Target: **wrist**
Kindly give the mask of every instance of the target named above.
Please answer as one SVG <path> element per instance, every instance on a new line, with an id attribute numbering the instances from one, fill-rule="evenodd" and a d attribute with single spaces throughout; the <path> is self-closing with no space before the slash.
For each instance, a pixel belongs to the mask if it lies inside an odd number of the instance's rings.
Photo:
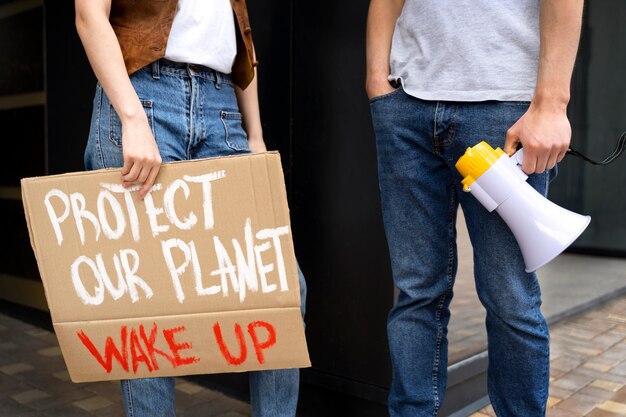
<path id="1" fill-rule="evenodd" d="M 263 139 L 262 136 L 251 136 L 253 137 L 248 136 L 248 144 L 249 148 L 253 153 L 266 152 L 267 152 L 267 148 Z"/>
<path id="2" fill-rule="evenodd" d="M 366 87 L 373 86 L 387 84 L 388 84 L 389 71 L 385 72 L 368 73 L 366 77 Z"/>
<path id="3" fill-rule="evenodd" d="M 554 112 L 566 112 L 570 97 L 569 91 L 557 91 L 545 89 L 536 89 L 531 105 L 536 109 Z"/>
<path id="4" fill-rule="evenodd" d="M 137 103 L 130 106 L 126 106 L 122 107 L 119 111 L 116 109 L 119 117 L 122 124 L 126 123 L 141 122 L 147 119 L 146 114 L 141 104 L 138 100 Z"/>
<path id="5" fill-rule="evenodd" d="M 260 143 L 264 142 L 262 132 L 258 132 L 260 133 L 248 133 L 247 137 L 249 143 Z"/>

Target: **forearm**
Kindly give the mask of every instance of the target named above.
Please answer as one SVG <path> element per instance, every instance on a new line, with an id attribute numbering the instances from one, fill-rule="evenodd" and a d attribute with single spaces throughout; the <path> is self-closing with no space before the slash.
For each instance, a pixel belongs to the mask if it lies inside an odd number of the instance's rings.
<path id="1" fill-rule="evenodd" d="M 263 152 L 267 150 L 264 142 L 261 122 L 258 92 L 258 83 L 257 68 L 254 66 L 254 77 L 250 84 L 243 90 L 239 87 L 235 85 L 235 91 L 237 98 L 239 108 L 242 115 L 243 126 L 247 134 L 250 149 L 254 152 Z M 255 51 L 253 49 L 253 59 L 256 61 Z"/>
<path id="2" fill-rule="evenodd" d="M 540 30 L 540 54 L 537 83 L 533 100 L 533 105 L 550 108 L 560 111 L 565 110 L 570 98 L 570 84 L 580 36 L 583 7 L 583 0 L 542 0 L 541 5 Z"/>
<path id="3" fill-rule="evenodd" d="M 582 16 L 583 0 L 542 0 L 541 5 L 540 30 L 540 54 L 536 88 L 528 111 L 508 130 L 504 149 L 510 156 L 521 142 L 525 150 L 524 154 L 523 169 L 527 174 L 543 172 L 562 160 L 568 149 L 571 138 L 571 128 L 566 112 L 570 97 L 570 84 L 579 41 Z"/>
<path id="4" fill-rule="evenodd" d="M 123 122 L 129 120 L 145 117 L 141 104 L 127 74 L 120 47 L 115 34 L 108 20 L 110 8 L 110 0 L 97 1 L 93 0 L 76 0 L 76 28 L 93 70 L 113 106 Z"/>
<path id="5" fill-rule="evenodd" d="M 141 200 L 150 190 L 158 174 L 162 160 L 145 113 L 127 73 L 118 41 L 108 19 L 112 0 L 75 0 L 76 16 L 76 27 L 91 65 L 107 96 L 122 121 L 122 144 L 124 164 L 120 172 L 122 183 L 126 188 L 136 183 L 141 185 L 138 195 Z"/>
<path id="6" fill-rule="evenodd" d="M 396 22 L 402 10 L 404 4 L 404 0 L 371 0 L 368 14 L 366 34 L 366 64 L 367 68 L 366 87 L 368 91 L 372 88 L 376 88 L 376 83 L 385 83 L 390 72 L 390 56 L 393 34 Z"/>
<path id="7" fill-rule="evenodd" d="M 255 73 L 255 77 L 245 90 L 238 87 L 235 87 L 239 108 L 242 115 L 243 125 L 250 141 L 262 140 L 263 136 L 260 114 L 258 95 L 258 88 L 257 77 Z"/>

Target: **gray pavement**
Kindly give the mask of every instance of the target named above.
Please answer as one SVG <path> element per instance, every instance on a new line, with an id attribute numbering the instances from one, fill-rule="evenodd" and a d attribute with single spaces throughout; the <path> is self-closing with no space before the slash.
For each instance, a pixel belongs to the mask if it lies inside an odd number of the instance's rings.
<path id="1" fill-rule="evenodd" d="M 52 332 L 12 317 L 0 313 L 0 417 L 111 417 L 124 415 L 119 382 L 115 381 L 91 383 L 72 383 L 67 372 L 56 337 Z M 218 392 L 179 378 L 176 385 L 177 415 L 181 417 L 243 417 L 250 416 L 249 404 L 229 397 Z"/>
<path id="2" fill-rule="evenodd" d="M 551 376 L 548 417 L 626 417 L 626 296 L 622 296 L 552 325 Z M 118 382 L 104 382 L 75 384 L 70 381 L 54 334 L 50 331 L 0 313 L 0 417 L 105 417 L 122 416 L 123 412 Z M 250 417 L 250 405 L 179 377 L 176 388 L 178 415 L 182 417 Z M 492 417 L 496 415 L 489 405 L 471 417 Z"/>

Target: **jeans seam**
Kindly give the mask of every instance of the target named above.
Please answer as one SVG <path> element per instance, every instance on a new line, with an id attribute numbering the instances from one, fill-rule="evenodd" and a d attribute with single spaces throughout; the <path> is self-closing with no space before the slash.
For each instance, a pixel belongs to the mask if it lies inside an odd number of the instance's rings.
<path id="1" fill-rule="evenodd" d="M 96 113 L 96 138 L 95 143 L 97 156 L 100 161 L 100 168 L 105 167 L 104 155 L 102 151 L 101 144 L 101 118 L 103 95 L 103 90 L 101 85 L 98 90 L 98 103 Z"/>
<path id="2" fill-rule="evenodd" d="M 195 100 L 194 95 L 196 88 L 194 88 L 194 78 L 191 76 L 188 77 L 189 81 L 187 84 L 188 88 L 187 97 L 189 97 L 189 115 L 188 120 L 189 126 L 189 134 L 186 153 L 187 159 L 191 158 L 192 143 L 194 139 L 195 134 L 194 123 L 195 123 L 194 112 Z"/>
<path id="3" fill-rule="evenodd" d="M 204 108 L 204 100 L 199 99 L 197 104 L 198 110 L 197 120 L 200 122 L 200 134 L 195 134 L 200 137 L 195 143 L 196 145 L 205 140 L 208 134 L 206 130 L 207 123 L 205 123 Z M 198 84 L 205 84 L 199 80 Z"/>
<path id="4" fill-rule="evenodd" d="M 456 131 L 457 128 L 456 121 L 457 106 L 453 105 L 452 109 L 452 113 L 450 119 L 450 124 L 448 141 L 444 140 L 444 144 L 448 144 L 449 145 L 453 143 L 455 139 Z"/>
<path id="5" fill-rule="evenodd" d="M 437 306 L 436 318 L 437 328 L 437 334 L 436 343 L 435 358 L 433 366 L 433 372 L 432 377 L 433 385 L 433 389 L 434 411 L 433 416 L 436 416 L 438 410 L 440 405 L 440 399 L 438 390 L 438 386 L 439 378 L 438 379 L 440 356 L 440 352 L 442 337 L 443 330 L 440 322 L 441 318 L 441 311 L 443 307 L 445 296 L 445 294 L 440 297 L 440 300 Z"/>
<path id="6" fill-rule="evenodd" d="M 131 385 L 130 381 L 126 381 L 124 385 L 126 390 L 127 396 L 127 400 L 128 404 L 127 411 L 128 414 L 127 417 L 132 417 L 134 416 L 133 405 L 132 396 L 132 392 L 130 387 Z"/>
<path id="7" fill-rule="evenodd" d="M 453 237 L 454 219 L 454 209 L 456 205 L 455 191 L 452 187 L 449 210 L 449 248 L 448 255 L 447 278 L 448 283 L 446 290 L 442 295 L 437 306 L 436 318 L 437 326 L 437 335 L 435 356 L 435 360 L 433 368 L 433 387 L 434 409 L 434 415 L 435 417 L 441 405 L 440 394 L 438 388 L 441 356 L 441 348 L 443 337 L 443 327 L 441 323 L 441 314 L 446 300 L 452 288 L 454 257 L 454 249 L 455 241 Z"/>
<path id="8" fill-rule="evenodd" d="M 439 155 L 438 148 L 438 143 L 437 126 L 438 122 L 437 120 L 440 103 L 438 100 L 437 102 L 434 109 L 433 118 L 433 134 L 432 139 L 433 149 L 435 153 L 435 154 Z"/>
<path id="9" fill-rule="evenodd" d="M 549 336 L 549 331 L 547 327 L 546 321 L 541 316 L 539 308 L 535 308 L 535 317 L 537 321 L 541 323 L 541 327 L 543 331 L 543 333 Z M 535 275 L 534 284 L 534 295 L 535 303 L 540 305 L 541 299 L 539 294 L 540 290 L 537 278 Z M 549 343 L 547 352 L 543 352 L 544 356 L 548 355 L 548 365 L 543 367 L 542 377 L 543 375 L 543 381 L 547 381 L 549 377 Z M 543 385 L 541 393 L 541 400 L 542 408 L 545 415 L 545 405 L 547 401 L 548 393 Z"/>

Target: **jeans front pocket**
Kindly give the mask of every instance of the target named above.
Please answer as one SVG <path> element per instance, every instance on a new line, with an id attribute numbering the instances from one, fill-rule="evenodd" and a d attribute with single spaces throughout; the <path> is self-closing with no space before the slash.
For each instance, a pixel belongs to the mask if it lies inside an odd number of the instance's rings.
<path id="1" fill-rule="evenodd" d="M 241 151 L 249 151 L 249 146 L 247 136 L 242 124 L 242 115 L 238 112 L 231 112 L 221 111 L 221 120 L 224 127 L 226 145 L 234 150 Z"/>
<path id="2" fill-rule="evenodd" d="M 109 117 L 109 139 L 118 147 L 122 148 L 122 124 L 120 118 L 111 104 L 109 104 L 110 108 Z M 149 126 L 154 136 L 154 124 L 153 105 L 153 101 L 148 99 L 140 99 L 140 101 L 148 119 Z"/>
<path id="3" fill-rule="evenodd" d="M 403 86 L 399 86 L 394 89 L 394 90 L 384 94 L 372 97 L 368 100 L 370 105 L 371 104 L 377 102 L 377 101 L 386 99 L 394 96 L 398 93 L 404 91 L 402 87 Z"/>

